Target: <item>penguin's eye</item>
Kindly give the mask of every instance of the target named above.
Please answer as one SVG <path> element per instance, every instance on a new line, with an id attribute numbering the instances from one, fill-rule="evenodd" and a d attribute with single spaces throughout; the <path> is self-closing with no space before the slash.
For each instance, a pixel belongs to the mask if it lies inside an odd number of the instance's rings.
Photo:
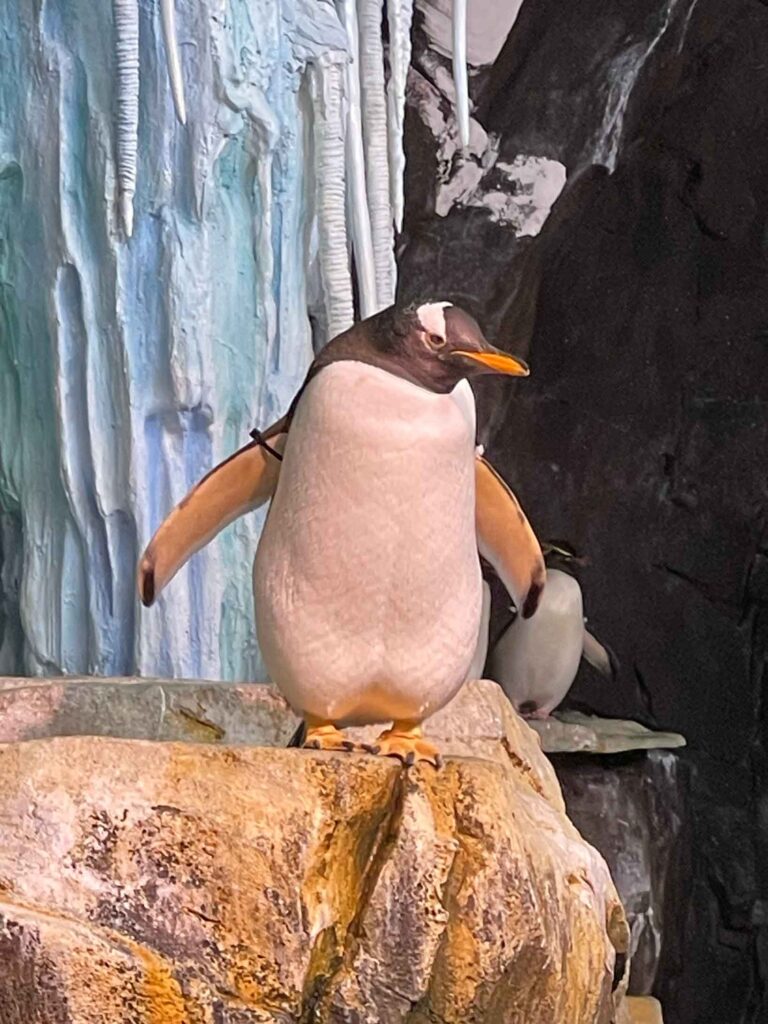
<path id="1" fill-rule="evenodd" d="M 427 337 L 429 346 L 434 350 L 438 350 L 444 348 L 446 344 L 446 338 L 434 333 L 430 333 Z"/>

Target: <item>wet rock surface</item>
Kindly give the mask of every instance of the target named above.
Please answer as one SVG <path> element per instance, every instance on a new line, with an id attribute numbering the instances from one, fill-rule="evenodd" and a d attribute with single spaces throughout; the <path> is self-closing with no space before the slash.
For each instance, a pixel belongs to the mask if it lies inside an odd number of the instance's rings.
<path id="1" fill-rule="evenodd" d="M 539 235 L 525 239 L 481 209 L 458 203 L 438 217 L 429 178 L 439 150 L 421 113 L 424 89 L 415 76 L 409 123 L 409 201 L 402 244 L 403 295 L 455 291 L 457 299 L 471 302 L 492 334 L 531 361 L 532 377 L 506 392 L 484 390 L 481 417 L 490 458 L 514 487 L 540 536 L 565 539 L 592 560 L 580 575 L 587 615 L 623 665 L 618 683 L 607 687 L 583 671 L 570 694 L 571 707 L 681 733 L 689 743 L 682 757 L 691 770 L 692 868 L 677 894 L 678 915 L 686 921 L 685 955 L 680 965 L 659 965 L 679 969 L 674 998 L 668 990 L 663 1012 L 670 1024 L 758 1024 L 768 1016 L 768 716 L 766 659 L 768 654 L 768 494 L 764 469 L 768 438 L 768 386 L 766 228 L 768 202 L 768 6 L 756 0 L 592 0 L 576 5 L 526 2 L 495 64 L 472 76 L 477 121 L 491 137 L 501 162 L 524 154 L 562 161 L 569 178 Z M 416 73 L 445 90 L 423 37 L 417 37 Z"/>

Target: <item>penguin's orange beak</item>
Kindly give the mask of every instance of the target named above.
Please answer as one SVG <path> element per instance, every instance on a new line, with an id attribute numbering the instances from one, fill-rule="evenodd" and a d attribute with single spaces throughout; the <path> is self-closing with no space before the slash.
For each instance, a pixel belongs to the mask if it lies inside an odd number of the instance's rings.
<path id="1" fill-rule="evenodd" d="M 455 350 L 451 355 L 468 359 L 479 364 L 489 372 L 522 377 L 527 377 L 531 372 L 525 361 L 489 346 L 480 350 Z"/>

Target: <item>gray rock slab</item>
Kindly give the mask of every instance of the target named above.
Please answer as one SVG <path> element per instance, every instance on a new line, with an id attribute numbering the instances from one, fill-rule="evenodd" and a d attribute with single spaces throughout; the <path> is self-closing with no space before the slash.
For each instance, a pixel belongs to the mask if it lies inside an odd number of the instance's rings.
<path id="1" fill-rule="evenodd" d="M 529 721 L 529 725 L 539 734 L 543 750 L 548 753 L 579 753 L 612 754 L 636 750 L 673 749 L 685 746 L 686 740 L 681 734 L 651 730 L 633 721 L 585 715 L 574 711 L 560 711 L 546 719 Z"/>

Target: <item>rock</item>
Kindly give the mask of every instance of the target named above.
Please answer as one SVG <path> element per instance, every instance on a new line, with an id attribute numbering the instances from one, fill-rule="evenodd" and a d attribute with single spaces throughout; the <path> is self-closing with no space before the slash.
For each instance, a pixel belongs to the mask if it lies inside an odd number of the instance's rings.
<path id="1" fill-rule="evenodd" d="M 0 679 L 0 743 L 56 736 L 89 735 L 131 739 L 174 740 L 216 744 L 285 747 L 299 722 L 278 691 L 272 685 L 128 678 L 103 679 L 71 677 L 49 680 L 34 680 L 15 677 Z M 479 756 L 508 765 L 511 751 L 523 761 L 535 787 L 555 805 L 563 808 L 559 785 L 549 762 L 541 756 L 539 740 L 514 710 L 497 684 L 491 681 L 470 681 L 450 704 L 427 723 L 426 733 L 439 744 L 445 755 Z M 355 739 L 371 742 L 381 728 L 347 730 Z"/>
<path id="2" fill-rule="evenodd" d="M 611 993 L 615 953 L 627 948 L 627 924 L 603 859 L 580 837 L 554 800 L 532 785 L 527 758 L 539 758 L 538 774 L 549 775 L 534 740 L 518 759 L 511 752 L 505 762 L 452 758 L 439 774 L 426 765 L 406 771 L 397 762 L 368 756 L 69 736 L 0 746 L 0 1003 L 2 1024 L 80 1024 L 292 1021 L 495 1022 L 586 1024 L 615 1020 L 617 997 Z"/>
<path id="3" fill-rule="evenodd" d="M 661 1005 L 654 997 L 628 997 L 626 1001 L 627 1024 L 664 1024 Z"/>
<path id="4" fill-rule="evenodd" d="M 425 735 L 437 745 L 445 756 L 481 757 L 508 767 L 512 764 L 522 775 L 533 789 L 560 810 L 564 810 L 564 803 L 555 772 L 549 760 L 542 756 L 540 739 L 516 712 L 497 683 L 489 680 L 474 680 L 465 684 L 455 698 L 443 709 L 428 720 L 424 726 Z M 347 730 L 352 738 L 365 743 L 371 743 L 381 730 L 378 726 Z"/>
<path id="5" fill-rule="evenodd" d="M 688 941 L 684 914 L 680 914 L 680 896 L 690 864 L 687 830 L 690 826 L 689 776 L 686 766 L 675 753 L 658 750 L 629 754 L 595 757 L 576 754 L 558 754 L 553 757 L 569 816 L 584 837 L 604 855 L 625 908 L 631 929 L 629 993 L 640 996 L 660 994 L 663 1000 L 671 979 L 684 957 Z"/>
<path id="6" fill-rule="evenodd" d="M 268 746 L 286 746 L 298 721 L 274 687 L 258 684 L 237 684 L 207 681 L 127 678 L 71 677 L 41 680 L 13 677 L 0 680 L 0 742 L 68 735 L 96 735 L 127 738 Z"/>
<path id="7" fill-rule="evenodd" d="M 679 734 L 650 730 L 636 722 L 619 719 L 608 719 L 572 711 L 559 711 L 543 720 L 529 720 L 529 725 L 539 734 L 543 750 L 548 753 L 573 752 L 603 753 L 608 754 L 644 749 L 675 748 L 685 746 L 685 738 Z"/>

